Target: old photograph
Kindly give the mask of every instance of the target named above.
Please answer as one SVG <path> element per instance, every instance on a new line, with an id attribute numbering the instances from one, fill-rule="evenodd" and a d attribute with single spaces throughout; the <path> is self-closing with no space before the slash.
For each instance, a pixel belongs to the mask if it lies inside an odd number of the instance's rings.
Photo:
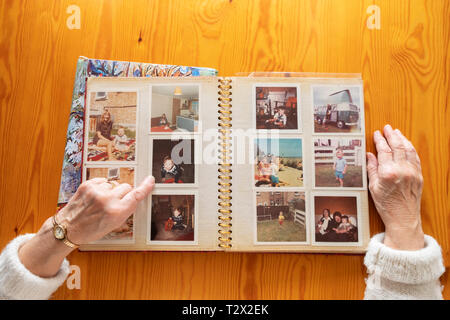
<path id="1" fill-rule="evenodd" d="M 197 219 L 195 212 L 195 195 L 191 194 L 152 194 L 151 217 L 151 232 L 150 237 L 151 241 L 176 242 L 193 242 L 195 238 L 195 219 Z"/>
<path id="2" fill-rule="evenodd" d="M 314 140 L 314 161 L 315 183 L 315 187 L 363 188 L 363 165 L 365 160 L 365 156 L 362 139 L 332 138 L 325 138 L 319 138 Z"/>
<path id="3" fill-rule="evenodd" d="M 326 195 L 320 196 L 314 196 L 314 211 L 315 233 L 315 242 L 343 243 L 358 242 L 358 200 L 356 196 L 334 196 L 330 194 L 330 196 Z"/>
<path id="4" fill-rule="evenodd" d="M 362 97 L 362 91 L 360 86 L 324 86 L 313 86 L 312 88 L 314 115 L 314 133 L 351 133 L 355 134 L 362 133 L 362 116 L 363 112 Z"/>
<path id="5" fill-rule="evenodd" d="M 153 133 L 191 132 L 199 132 L 199 85 L 153 85 L 152 90 L 150 131 Z"/>
<path id="6" fill-rule="evenodd" d="M 257 191 L 256 197 L 257 242 L 306 242 L 306 217 L 305 192 L 280 191 L 267 192 Z"/>
<path id="7" fill-rule="evenodd" d="M 137 92 L 91 92 L 89 102 L 89 120 L 87 124 L 88 139 L 86 151 L 87 153 L 87 161 L 136 161 L 136 130 Z"/>
<path id="8" fill-rule="evenodd" d="M 254 173 L 255 187 L 303 187 L 303 163 L 302 138 L 258 138 L 254 140 L 254 153 L 255 157 Z"/>
<path id="9" fill-rule="evenodd" d="M 295 130 L 299 129 L 299 109 L 298 100 L 299 89 L 295 86 L 288 86 L 284 87 L 278 86 L 258 86 L 255 88 L 256 116 L 256 129 L 266 129 Z"/>
<path id="10" fill-rule="evenodd" d="M 153 139 L 152 158 L 152 174 L 155 178 L 155 183 L 171 184 L 169 183 L 182 184 L 191 184 L 195 183 L 195 139 L 181 139 L 177 140 L 165 139 Z"/>

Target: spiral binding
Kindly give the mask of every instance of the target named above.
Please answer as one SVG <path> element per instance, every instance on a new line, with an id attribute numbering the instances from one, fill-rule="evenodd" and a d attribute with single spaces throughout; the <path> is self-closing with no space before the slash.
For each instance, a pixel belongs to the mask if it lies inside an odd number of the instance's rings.
<path id="1" fill-rule="evenodd" d="M 231 79 L 219 78 L 219 105 L 219 115 L 218 119 L 219 131 L 219 162 L 218 177 L 219 181 L 218 198 L 219 227 L 218 246 L 222 248 L 227 249 L 232 247 L 232 239 L 231 235 L 232 219 L 232 205 L 231 201 L 232 197 L 231 180 L 232 166 L 231 162 L 232 140 L 231 134 L 232 122 L 231 124 L 232 116 L 231 92 L 230 89 L 232 88 Z"/>

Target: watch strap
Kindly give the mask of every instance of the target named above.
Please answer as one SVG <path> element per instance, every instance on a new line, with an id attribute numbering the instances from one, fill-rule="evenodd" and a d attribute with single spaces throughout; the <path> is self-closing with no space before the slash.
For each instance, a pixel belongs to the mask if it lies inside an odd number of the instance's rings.
<path id="1" fill-rule="evenodd" d="M 67 239 L 67 235 L 65 239 L 61 240 L 63 243 L 71 248 L 75 249 L 79 247 L 80 246 L 76 244 Z"/>
<path id="2" fill-rule="evenodd" d="M 55 236 L 55 240 L 56 239 L 63 242 L 66 245 L 71 248 L 75 249 L 79 247 L 80 246 L 70 241 L 67 236 L 67 228 L 63 225 L 58 223 L 56 219 L 56 214 L 52 217 L 53 225 L 54 226 L 61 226 L 65 231 L 65 237 L 62 239 L 57 239 Z"/>

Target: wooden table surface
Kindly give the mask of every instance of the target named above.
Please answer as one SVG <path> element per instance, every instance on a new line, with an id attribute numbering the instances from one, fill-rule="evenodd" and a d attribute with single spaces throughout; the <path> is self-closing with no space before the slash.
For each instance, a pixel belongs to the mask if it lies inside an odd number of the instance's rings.
<path id="1" fill-rule="evenodd" d="M 423 226 L 426 233 L 435 237 L 442 246 L 447 269 L 450 263 L 449 232 L 450 225 L 449 182 L 450 111 L 449 106 L 450 59 L 449 54 L 450 21 L 450 2 L 446 0 L 350 0 L 254 1 L 232 0 L 196 1 L 68 0 L 61 1 L 1 0 L 0 5 L 0 106 L 0 247 L 19 234 L 36 231 L 46 218 L 55 212 L 77 56 L 96 58 L 211 67 L 219 70 L 219 75 L 230 76 L 238 72 L 275 71 L 362 73 L 365 85 L 366 129 L 369 133 L 389 123 L 403 131 L 413 142 L 422 158 L 425 183 L 422 205 Z M 70 290 L 64 285 L 54 296 L 61 299 L 362 299 L 365 287 L 365 269 L 362 255 L 295 254 L 167 253 L 163 252 L 125 253 L 76 253 L 70 255 L 70 263 L 81 267 L 81 290 Z M 72 30 L 67 27 L 67 6 L 77 4 L 81 10 L 81 27 Z M 381 29 L 367 28 L 367 8 L 374 4 L 380 7 Z M 372 203 L 370 223 L 372 235 L 384 229 Z M 446 274 L 442 278 L 445 297 L 450 298 L 450 282 Z M 373 151 L 374 147 L 368 134 L 368 149 Z"/>

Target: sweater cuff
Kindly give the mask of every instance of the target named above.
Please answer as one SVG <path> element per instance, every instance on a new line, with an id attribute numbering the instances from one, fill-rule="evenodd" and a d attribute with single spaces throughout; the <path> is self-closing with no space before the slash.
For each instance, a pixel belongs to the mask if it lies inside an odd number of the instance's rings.
<path id="1" fill-rule="evenodd" d="M 436 240 L 430 236 L 425 235 L 425 245 L 423 249 L 412 251 L 395 250 L 384 245 L 384 233 L 380 233 L 371 238 L 366 255 L 364 259 L 364 263 L 368 270 L 368 274 L 373 274 L 392 281 L 408 284 L 421 284 L 436 280 L 443 274 L 445 270 L 440 247 Z"/>
<path id="2" fill-rule="evenodd" d="M 21 262 L 18 255 L 18 251 L 23 244 L 32 238 L 35 234 L 26 234 L 17 237 L 10 242 L 3 251 L 0 256 L 0 297 L 8 299 L 24 299 L 22 300 L 34 299 L 38 300 L 48 299 L 51 295 L 65 280 L 69 273 L 69 263 L 65 258 L 58 272 L 54 277 L 48 278 L 42 278 L 30 272 Z"/>

